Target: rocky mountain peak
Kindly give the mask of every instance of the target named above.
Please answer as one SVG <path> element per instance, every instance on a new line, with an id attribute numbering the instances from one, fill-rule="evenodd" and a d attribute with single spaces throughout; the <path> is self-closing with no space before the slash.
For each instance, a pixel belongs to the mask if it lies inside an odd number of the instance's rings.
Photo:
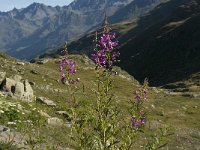
<path id="1" fill-rule="evenodd" d="M 76 0 L 70 4 L 69 7 L 73 10 L 77 10 L 86 12 L 100 10 L 104 10 L 108 9 L 109 10 L 113 7 L 117 7 L 124 6 L 128 4 L 133 1 L 135 0 Z"/>

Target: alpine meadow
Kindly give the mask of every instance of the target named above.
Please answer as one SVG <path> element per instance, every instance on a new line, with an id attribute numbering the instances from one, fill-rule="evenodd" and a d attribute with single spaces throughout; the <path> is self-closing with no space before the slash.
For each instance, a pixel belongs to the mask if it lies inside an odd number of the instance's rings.
<path id="1" fill-rule="evenodd" d="M 12 10 L 4 11 L 11 7 L 11 2 L 7 3 L 3 0 L 0 9 L 0 150 L 200 150 L 200 0 L 77 0 L 54 2 L 44 0 L 21 2 L 13 1 Z"/>

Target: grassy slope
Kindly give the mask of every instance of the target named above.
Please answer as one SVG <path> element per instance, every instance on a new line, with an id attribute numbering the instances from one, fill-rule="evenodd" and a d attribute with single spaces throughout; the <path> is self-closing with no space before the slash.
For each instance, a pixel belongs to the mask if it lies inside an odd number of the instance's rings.
<path id="1" fill-rule="evenodd" d="M 154 10 L 137 20 L 137 19 L 130 21 L 112 25 L 112 29 L 117 32 L 120 43 L 121 56 L 121 60 L 120 66 L 134 76 L 137 80 L 142 81 L 146 77 L 148 77 L 151 85 L 158 86 L 180 81 L 187 80 L 190 76 L 194 75 L 200 71 L 199 57 L 200 55 L 199 46 L 199 37 L 200 13 L 199 15 L 200 6 L 197 0 L 173 0 L 160 5 Z M 83 53 L 89 55 L 92 53 L 92 40 L 94 37 L 94 33 L 91 33 L 74 42 L 69 45 L 69 51 L 73 53 Z"/>
<path id="2" fill-rule="evenodd" d="M 198 116 L 200 115 L 199 106 L 199 98 L 194 98 L 179 96 L 172 96 L 163 91 L 159 89 L 160 93 L 156 95 L 153 90 L 150 90 L 150 99 L 146 106 L 148 111 L 150 115 L 149 117 L 152 121 L 151 126 L 156 126 L 160 124 L 166 124 L 171 125 L 177 129 L 174 136 L 170 140 L 169 148 L 172 149 L 198 149 L 200 142 L 199 130 L 200 128 L 200 121 Z M 55 63 L 56 59 L 50 59 L 47 63 L 42 65 L 25 63 L 27 64 L 23 66 L 16 65 L 16 61 L 12 60 L 4 54 L 4 58 L 0 57 L 1 62 L 6 67 L 1 67 L 1 71 L 7 71 L 8 76 L 15 73 L 20 74 L 17 70 L 17 72 L 13 71 L 13 66 L 18 70 L 23 70 L 24 67 L 24 72 L 22 75 L 24 79 L 28 79 L 36 83 L 36 84 L 33 88 L 37 96 L 44 96 L 55 101 L 58 107 L 54 108 L 48 107 L 37 102 L 32 103 L 31 106 L 28 105 L 19 101 L 27 110 L 33 109 L 35 106 L 39 110 L 41 110 L 49 114 L 50 116 L 63 118 L 55 114 L 56 111 L 61 110 L 65 110 L 69 107 L 66 96 L 67 94 L 66 87 L 60 83 L 56 82 L 59 80 L 60 76 L 58 69 L 58 65 Z M 82 105 L 87 105 L 88 101 L 94 100 L 94 95 L 91 91 L 91 88 L 94 87 L 94 82 L 90 82 L 95 80 L 95 74 L 93 69 L 94 65 L 86 60 L 83 56 L 70 56 L 78 62 L 77 76 L 81 78 L 82 83 L 84 83 L 85 87 L 85 94 L 77 93 L 77 95 L 81 101 Z M 115 79 L 114 91 L 116 100 L 119 107 L 125 110 L 127 106 L 127 102 L 134 97 L 133 94 L 137 86 L 137 82 L 133 80 L 132 81 L 118 76 L 116 76 Z M 39 127 L 41 134 L 46 137 L 49 141 L 49 143 L 56 144 L 63 146 L 69 146 L 69 140 L 68 136 L 69 130 L 68 128 L 49 128 L 45 127 Z M 31 73 L 32 69 L 38 71 L 38 74 Z M 123 74 L 127 77 L 129 76 L 126 73 Z M 14 101 L 8 98 L 7 101 Z M 54 89 L 58 89 L 60 91 L 55 91 Z M 1 98 L 2 100 L 6 98 Z M 28 130 L 25 132 L 29 132 Z"/>
<path id="3" fill-rule="evenodd" d="M 196 73 L 200 71 L 199 65 L 200 48 L 199 37 L 200 16 L 199 12 L 200 8 L 199 2 L 194 0 L 192 1 L 172 0 L 167 3 L 162 5 L 153 11 L 148 15 L 140 19 L 137 27 L 131 30 L 126 34 L 125 33 L 124 38 L 132 38 L 128 43 L 121 47 L 124 51 L 122 54 L 122 60 L 121 66 L 130 73 L 135 76 L 137 80 L 142 80 L 146 77 L 148 77 L 152 85 L 162 85 L 173 82 L 180 81 L 186 78 L 190 75 Z M 141 32 L 137 35 L 138 31 L 142 31 L 142 28 L 147 28 Z M 133 38 L 136 34 L 137 36 Z"/>

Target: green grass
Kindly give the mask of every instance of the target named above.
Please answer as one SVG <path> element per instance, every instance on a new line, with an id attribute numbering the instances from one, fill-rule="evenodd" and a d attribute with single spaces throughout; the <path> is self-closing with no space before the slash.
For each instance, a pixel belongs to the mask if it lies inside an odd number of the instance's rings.
<path id="1" fill-rule="evenodd" d="M 11 143 L 8 143 L 0 142 L 0 150 L 21 150 L 15 146 Z"/>
<path id="2" fill-rule="evenodd" d="M 176 129 L 174 135 L 170 139 L 169 146 L 168 144 L 169 149 L 197 149 L 200 143 L 199 139 L 200 125 L 200 120 L 199 99 L 181 96 L 176 96 L 168 95 L 161 91 L 158 95 L 150 89 L 149 94 L 149 101 L 147 101 L 146 106 L 149 116 L 150 122 L 150 127 L 158 127 L 164 125 L 170 125 Z M 56 80 L 60 80 L 60 74 L 58 68 L 57 60 L 51 58 L 47 63 L 42 65 L 36 64 L 27 64 L 23 66 L 16 65 L 15 61 L 8 59 L 6 63 L 3 58 L 0 57 L 0 61 L 7 65 L 7 67 L 1 69 L 1 71 L 6 71 L 8 76 L 12 75 L 14 72 L 9 67 L 15 65 L 16 70 L 24 68 L 24 72 L 22 75 L 23 79 L 27 79 L 36 83 L 33 87 L 36 96 L 44 96 L 54 101 L 58 105 L 55 108 L 47 106 L 38 102 L 34 102 L 29 104 L 22 102 L 19 100 L 15 100 L 8 98 L 1 98 L 1 100 L 12 102 L 19 102 L 27 111 L 31 111 L 35 108 L 40 111 L 41 110 L 53 117 L 58 117 L 62 119 L 66 122 L 67 120 L 63 117 L 56 114 L 56 111 L 62 110 L 67 111 L 69 108 L 69 104 L 67 98 L 67 87 Z M 85 69 L 88 65 L 81 56 L 70 56 L 78 62 L 77 77 L 81 77 L 81 84 L 77 84 L 77 86 L 80 90 L 76 95 L 80 101 L 81 104 L 86 106 L 95 100 L 95 94 L 91 91 L 95 86 L 95 75 L 92 63 L 89 63 L 89 69 Z M 38 122 L 36 122 L 34 128 L 40 133 L 38 137 L 34 137 L 37 139 L 38 143 L 43 142 L 47 145 L 53 146 L 70 147 L 69 132 L 69 128 L 66 127 L 62 128 L 57 128 L 47 127 L 46 125 L 47 118 L 38 116 Z M 114 93 L 117 107 L 121 109 L 125 112 L 125 117 L 129 117 L 127 111 L 128 101 L 134 98 L 134 92 L 138 85 L 137 81 L 123 78 L 119 76 L 113 77 L 114 83 Z M 33 135 L 32 130 L 33 126 L 21 123 L 17 125 L 17 130 L 28 135 Z M 19 117 L 37 119 L 37 116 L 33 114 L 20 115 Z M 118 72 L 128 78 L 129 76 L 125 73 L 119 70 Z M 38 74 L 31 73 L 32 70 L 37 70 Z M 81 92 L 83 84 L 85 88 L 84 93 Z M 59 93 L 53 89 L 63 90 Z M 49 84 L 49 89 L 44 88 Z M 40 141 L 41 138 L 46 140 L 44 141 Z M 156 108 L 151 108 L 153 104 Z M 25 131 L 24 126 L 28 126 Z"/>

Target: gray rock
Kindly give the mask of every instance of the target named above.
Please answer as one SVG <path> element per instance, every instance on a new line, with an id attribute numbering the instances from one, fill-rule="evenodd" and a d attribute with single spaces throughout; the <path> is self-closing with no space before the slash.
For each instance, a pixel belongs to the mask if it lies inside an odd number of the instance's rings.
<path id="1" fill-rule="evenodd" d="M 49 124 L 47 125 L 54 126 L 63 126 L 64 124 L 63 120 L 56 117 L 52 117 L 54 118 L 48 118 L 47 123 Z"/>
<path id="2" fill-rule="evenodd" d="M 5 78 L 6 74 L 6 73 L 7 72 L 0 72 L 0 85 Z"/>
<path id="3" fill-rule="evenodd" d="M 193 94 L 192 96 L 193 98 L 197 98 L 200 97 L 200 94 Z"/>
<path id="4" fill-rule="evenodd" d="M 42 60 L 38 60 L 37 63 L 38 64 L 44 64 L 48 62 L 48 59 L 40 59 Z"/>
<path id="5" fill-rule="evenodd" d="M 20 82 L 22 79 L 23 78 L 19 75 L 15 75 L 11 77 L 11 78 L 17 82 Z"/>
<path id="6" fill-rule="evenodd" d="M 42 103 L 47 105 L 48 106 L 56 106 L 56 105 L 53 101 L 48 99 L 44 97 L 37 97 L 37 100 Z"/>
<path id="7" fill-rule="evenodd" d="M 32 70 L 31 73 L 36 74 L 36 75 L 40 73 L 39 72 L 35 70 Z"/>
<path id="8" fill-rule="evenodd" d="M 5 92 L 5 88 L 8 95 L 9 95 L 14 98 L 27 102 L 31 102 L 35 100 L 35 98 L 33 90 L 31 86 L 28 81 L 29 80 L 25 80 L 22 84 L 22 82 L 13 80 L 14 79 L 7 78 L 3 81 L 2 88 Z M 16 76 L 17 79 L 15 80 L 20 80 L 21 76 Z"/>
<path id="9" fill-rule="evenodd" d="M 187 110 L 187 108 L 183 106 L 182 108 L 183 110 Z"/>
<path id="10" fill-rule="evenodd" d="M 15 96 L 21 99 L 23 97 L 24 91 L 24 84 L 20 82 L 17 82 L 15 85 L 15 89 L 14 96 Z"/>
<path id="11" fill-rule="evenodd" d="M 35 82 L 29 81 L 29 84 L 33 86 L 37 85 L 36 84 Z"/>
<path id="12" fill-rule="evenodd" d="M 160 92 L 156 87 L 152 87 L 152 90 L 157 94 Z"/>
<path id="13" fill-rule="evenodd" d="M 45 112 L 41 110 L 40 112 L 39 112 L 41 116 L 48 118 L 51 118 L 51 116 L 50 116 Z"/>
<path id="14" fill-rule="evenodd" d="M 10 129 L 9 128 L 4 126 L 0 125 L 0 132 L 3 132 L 8 131 L 9 133 Z"/>
<path id="15" fill-rule="evenodd" d="M 56 114 L 61 115 L 69 120 L 73 117 L 65 111 L 57 111 Z"/>
<path id="16" fill-rule="evenodd" d="M 12 142 L 12 144 L 17 146 L 18 148 L 23 149 L 28 149 L 28 146 L 26 144 L 26 139 L 25 139 L 26 137 L 22 135 L 18 132 L 14 131 L 16 130 L 11 130 L 10 128 L 3 126 L 0 125 L 0 141 L 3 142 Z"/>
<path id="17" fill-rule="evenodd" d="M 28 81 L 29 80 L 25 80 L 24 83 L 24 93 L 22 99 L 22 100 L 27 102 L 31 102 L 35 100 L 34 92 L 31 86 Z"/>
<path id="18" fill-rule="evenodd" d="M 9 78 L 5 78 L 5 80 L 3 82 L 2 87 L 6 88 L 8 91 L 6 92 L 14 93 L 15 91 L 15 84 L 16 84 L 15 80 Z"/>
<path id="19" fill-rule="evenodd" d="M 23 62 L 17 62 L 17 66 L 18 65 L 24 66 L 26 64 Z"/>

